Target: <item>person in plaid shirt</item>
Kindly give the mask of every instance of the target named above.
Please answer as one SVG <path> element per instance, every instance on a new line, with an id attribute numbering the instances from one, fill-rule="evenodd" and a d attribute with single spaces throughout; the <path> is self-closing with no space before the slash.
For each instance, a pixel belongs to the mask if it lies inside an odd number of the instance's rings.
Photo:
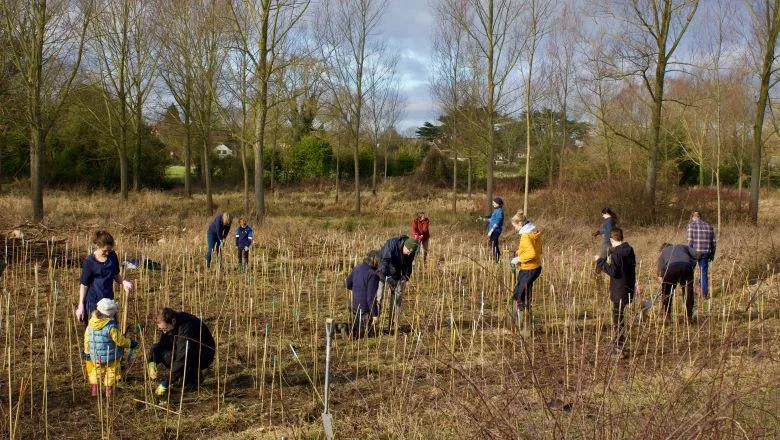
<path id="1" fill-rule="evenodd" d="M 690 247 L 691 247 L 699 254 L 698 265 L 700 269 L 700 282 L 703 298 L 709 298 L 708 277 L 709 262 L 713 261 L 716 249 L 716 239 L 713 227 L 701 219 L 700 212 L 692 212 L 691 221 L 688 225 L 686 233 L 686 238 Z"/>

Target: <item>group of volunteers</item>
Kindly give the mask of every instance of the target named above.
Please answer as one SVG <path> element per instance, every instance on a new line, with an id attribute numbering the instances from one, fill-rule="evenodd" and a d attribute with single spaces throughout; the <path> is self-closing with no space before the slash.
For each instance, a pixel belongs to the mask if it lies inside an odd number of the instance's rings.
<path id="1" fill-rule="evenodd" d="M 93 397 L 103 392 L 108 396 L 113 395 L 115 385 L 122 375 L 122 363 L 126 350 L 129 358 L 140 343 L 126 337 L 116 318 L 119 305 L 114 299 L 114 283 L 121 285 L 128 294 L 136 288 L 132 282 L 122 277 L 112 235 L 102 229 L 95 234 L 92 253 L 85 258 L 80 279 L 79 302 L 75 315 L 84 325 L 83 356 Z M 351 291 L 350 321 L 336 325 L 341 335 L 357 338 L 374 335 L 380 330 L 380 317 L 385 310 L 390 331 L 397 331 L 405 289 L 411 278 L 415 257 L 421 252 L 424 262 L 428 259 L 430 234 L 428 215 L 419 211 L 412 220 L 411 234 L 389 238 L 380 249 L 368 251 L 363 261 L 352 269 L 345 281 L 345 287 Z M 196 389 L 203 379 L 203 371 L 211 365 L 215 354 L 214 339 L 202 318 L 165 307 L 156 314 L 155 323 L 161 334 L 157 342 L 145 353 L 147 377 L 158 382 L 155 393 L 165 397 L 173 384 L 180 382 L 185 391 Z M 672 310 L 671 295 L 678 284 L 685 288 L 687 320 L 693 320 L 694 298 L 693 288 L 695 267 L 699 265 L 702 294 L 706 299 L 709 295 L 708 268 L 715 255 L 716 243 L 713 228 L 694 211 L 686 233 L 687 244 L 662 244 L 657 264 L 662 310 L 668 319 Z M 596 270 L 609 275 L 609 282 L 615 350 L 621 353 L 625 346 L 624 308 L 632 302 L 637 287 L 635 254 L 618 223 L 617 215 L 609 208 L 603 208 L 601 227 L 592 234 L 603 239 L 600 253 L 594 257 Z M 542 230 L 521 212 L 517 212 L 510 220 L 519 237 L 517 251 L 509 264 L 516 276 L 512 299 L 515 317 L 525 322 L 530 318 L 534 283 L 542 273 Z M 207 231 L 206 267 L 210 267 L 213 254 L 220 260 L 232 225 L 232 214 L 225 212 L 216 216 Z M 504 202 L 499 196 L 492 200 L 493 211 L 490 216 L 478 218 L 487 223 L 487 233 L 493 261 L 499 262 L 501 257 L 499 242 L 504 223 Z M 250 249 L 253 243 L 253 232 L 245 218 L 240 218 L 235 233 L 239 269 L 248 270 Z M 167 374 L 158 372 L 158 366 L 167 367 Z"/>

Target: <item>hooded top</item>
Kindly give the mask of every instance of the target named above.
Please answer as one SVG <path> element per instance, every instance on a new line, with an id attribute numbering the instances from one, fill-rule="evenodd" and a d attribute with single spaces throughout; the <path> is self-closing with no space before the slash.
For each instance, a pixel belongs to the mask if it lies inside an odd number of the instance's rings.
<path id="1" fill-rule="evenodd" d="M 695 267 L 698 257 L 698 253 L 691 248 L 690 246 L 681 244 L 674 244 L 665 247 L 660 254 L 657 265 L 657 275 L 662 278 L 666 273 L 669 267 L 674 266 L 688 266 L 691 268 Z"/>
<path id="2" fill-rule="evenodd" d="M 374 268 L 364 262 L 354 267 L 345 282 L 346 288 L 352 291 L 352 309 L 356 312 L 360 309 L 364 314 L 370 311 L 371 317 L 379 315 L 378 305 L 375 299 L 378 290 L 379 278 Z"/>
<path id="3" fill-rule="evenodd" d="M 621 302 L 625 305 L 630 304 L 634 295 L 636 280 L 636 257 L 633 249 L 628 243 L 624 242 L 612 249 L 609 255 L 609 262 L 604 258 L 597 259 L 597 266 L 610 276 L 610 297 L 612 302 L 616 303 Z"/>
<path id="4" fill-rule="evenodd" d="M 236 241 L 236 247 L 240 248 L 250 247 L 253 242 L 253 230 L 248 224 L 245 228 L 239 225 L 236 229 L 236 233 L 235 237 Z"/>
<path id="5" fill-rule="evenodd" d="M 487 230 L 487 235 L 491 236 L 493 232 L 495 232 L 500 235 L 502 231 L 503 227 L 504 219 L 504 213 L 503 208 L 504 207 L 500 206 L 494 209 L 488 221 Z"/>
<path id="6" fill-rule="evenodd" d="M 122 358 L 123 353 L 122 348 L 128 348 L 132 342 L 129 339 L 124 337 L 118 330 L 116 321 L 112 318 L 106 318 L 98 317 L 97 313 L 94 312 L 88 323 L 88 327 L 84 337 L 84 352 L 90 355 L 90 360 L 96 364 L 105 364 L 114 360 Z"/>
<path id="7" fill-rule="evenodd" d="M 396 280 L 407 279 L 411 276 L 414 258 L 417 252 L 414 252 L 409 255 L 404 255 L 403 252 L 404 243 L 409 237 L 405 235 L 389 239 L 381 249 L 381 260 L 378 271 L 381 277 L 385 276 Z"/>
<path id="8" fill-rule="evenodd" d="M 541 245 L 541 233 L 533 223 L 529 222 L 522 226 L 518 233 L 520 237 L 517 255 L 520 265 L 520 270 L 532 270 L 541 267 L 541 256 L 542 252 Z"/>

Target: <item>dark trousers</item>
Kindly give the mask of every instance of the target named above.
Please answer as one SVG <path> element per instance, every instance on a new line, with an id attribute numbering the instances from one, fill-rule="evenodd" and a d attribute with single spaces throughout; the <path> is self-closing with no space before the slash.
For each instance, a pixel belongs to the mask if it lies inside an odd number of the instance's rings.
<path id="1" fill-rule="evenodd" d="M 686 299 L 686 310 L 688 318 L 693 317 L 694 301 L 694 291 L 693 287 L 694 277 L 694 268 L 686 264 L 676 264 L 668 267 L 663 277 L 661 288 L 662 303 L 667 316 L 671 316 L 672 304 L 671 298 L 675 288 L 678 284 L 684 287 Z"/>
<path id="2" fill-rule="evenodd" d="M 499 262 L 501 253 L 500 254 L 499 242 L 500 232 L 496 231 L 493 231 L 490 236 L 490 240 L 492 253 L 494 260 Z"/>
<path id="3" fill-rule="evenodd" d="M 352 314 L 352 322 L 350 328 L 350 335 L 353 340 L 367 336 L 373 336 L 373 329 L 371 325 L 372 317 L 370 313 L 359 309 L 355 310 L 350 307 L 350 311 Z"/>
<path id="4" fill-rule="evenodd" d="M 513 297 L 516 302 L 518 302 L 518 308 L 522 309 L 526 308 L 530 309 L 531 305 L 533 284 L 540 275 L 542 270 L 541 266 L 535 269 L 525 270 L 519 270 L 517 277 L 517 282 L 514 291 Z"/>
<path id="5" fill-rule="evenodd" d="M 213 252 L 217 253 L 219 258 L 220 249 L 219 247 L 220 241 L 217 235 L 211 232 L 207 232 L 207 242 L 208 248 L 205 256 L 207 269 L 210 266 Z"/>
<path id="6" fill-rule="evenodd" d="M 622 348 L 625 342 L 625 335 L 624 310 L 626 305 L 625 302 L 619 301 L 621 302 L 613 302 L 612 321 L 613 326 L 614 340 L 616 347 Z"/>
<path id="7" fill-rule="evenodd" d="M 247 268 L 248 266 L 249 250 L 246 249 L 246 247 L 237 247 L 238 251 L 239 267 L 242 267 Z"/>
<path id="8" fill-rule="evenodd" d="M 187 358 L 186 369 L 183 386 L 188 387 L 196 386 L 198 382 L 203 380 L 203 376 L 202 371 L 208 368 L 211 364 L 213 360 L 214 355 L 204 356 L 200 356 L 200 351 L 192 348 L 195 344 L 191 343 Z M 161 364 L 170 369 L 172 366 L 172 350 L 160 348 L 157 344 L 153 344 L 151 350 L 149 359 L 157 364 Z M 165 376 L 160 377 L 165 379 Z"/>

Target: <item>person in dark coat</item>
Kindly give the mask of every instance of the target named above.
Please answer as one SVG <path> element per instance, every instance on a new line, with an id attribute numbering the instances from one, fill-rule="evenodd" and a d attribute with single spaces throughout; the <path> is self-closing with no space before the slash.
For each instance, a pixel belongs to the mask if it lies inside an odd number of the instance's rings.
<path id="1" fill-rule="evenodd" d="M 182 385 L 186 391 L 195 390 L 202 379 L 203 375 L 202 371 L 209 367 L 214 360 L 215 352 L 215 343 L 209 329 L 202 320 L 186 312 L 178 312 L 169 308 L 163 308 L 156 318 L 157 327 L 162 333 L 158 342 L 152 345 L 150 356 L 150 361 L 147 367 L 150 379 L 156 380 L 158 376 L 157 367 L 159 363 L 170 369 L 170 375 L 163 375 L 155 392 L 159 396 L 164 395 L 172 384 L 182 379 Z"/>
<path id="2" fill-rule="evenodd" d="M 606 259 L 609 253 L 611 232 L 612 228 L 617 225 L 618 219 L 615 213 L 608 207 L 604 207 L 601 212 L 602 216 L 602 223 L 599 229 L 593 232 L 593 237 L 597 237 L 601 235 L 603 238 L 601 251 L 599 255 L 602 258 Z"/>
<path id="3" fill-rule="evenodd" d="M 350 309 L 352 315 L 351 336 L 356 339 L 374 332 L 378 323 L 379 305 L 376 298 L 380 280 L 377 271 L 381 257 L 380 251 L 371 249 L 362 263 L 354 267 L 345 281 L 346 288 L 352 291 L 352 297 Z"/>
<path id="4" fill-rule="evenodd" d="M 608 259 L 596 255 L 596 266 L 610 276 L 610 298 L 613 304 L 612 318 L 615 347 L 616 352 L 622 352 L 625 343 L 624 310 L 627 305 L 631 304 L 634 296 L 636 284 L 636 257 L 633 249 L 624 239 L 623 231 L 617 227 L 613 227 L 610 232 L 610 241 L 611 245 Z"/>
<path id="5" fill-rule="evenodd" d="M 210 225 L 207 231 L 207 243 L 208 247 L 205 258 L 207 268 L 210 267 L 212 255 L 213 251 L 220 255 L 224 240 L 225 240 L 229 234 L 232 222 L 232 214 L 225 212 L 216 216 Z"/>
<path id="6" fill-rule="evenodd" d="M 671 317 L 671 309 L 672 307 L 671 296 L 677 284 L 684 286 L 686 298 L 686 308 L 687 316 L 690 321 L 693 317 L 694 303 L 694 291 L 693 287 L 694 277 L 694 269 L 698 259 L 698 255 L 696 251 L 688 245 L 682 244 L 674 244 L 664 243 L 661 247 L 661 252 L 657 264 L 657 273 L 658 279 L 661 284 L 662 305 L 667 317 Z"/>
<path id="7" fill-rule="evenodd" d="M 248 270 L 250 245 L 251 246 L 253 242 L 253 230 L 247 223 L 246 218 L 242 217 L 238 221 L 239 226 L 236 228 L 235 238 L 239 259 L 238 269 Z"/>
<path id="8" fill-rule="evenodd" d="M 391 330 L 396 325 L 401 308 L 402 299 L 406 284 L 411 277 L 414 259 L 418 248 L 418 241 L 405 235 L 389 239 L 380 250 L 381 258 L 378 270 L 380 281 L 377 292 L 378 300 L 382 306 L 384 287 L 386 283 L 391 289 L 391 305 L 388 309 L 389 321 Z"/>

